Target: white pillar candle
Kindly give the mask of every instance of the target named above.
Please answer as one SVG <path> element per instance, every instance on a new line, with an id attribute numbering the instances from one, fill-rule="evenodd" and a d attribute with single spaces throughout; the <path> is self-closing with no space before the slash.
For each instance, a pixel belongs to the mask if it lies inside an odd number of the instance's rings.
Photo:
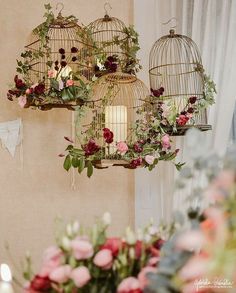
<path id="1" fill-rule="evenodd" d="M 10 269 L 8 265 L 6 264 L 1 264 L 0 269 L 0 274 L 1 278 L 0 285 L 0 293 L 14 293 L 14 291 L 11 283 L 12 281 L 12 277 Z"/>
<path id="2" fill-rule="evenodd" d="M 110 153 L 114 153 L 116 150 L 116 142 L 125 141 L 126 141 L 127 137 L 127 133 L 128 129 L 127 124 L 127 108 L 128 107 L 120 105 L 122 106 L 106 106 L 105 109 L 105 127 L 110 129 L 113 132 L 114 136 L 113 141 L 114 141 L 110 146 Z"/>

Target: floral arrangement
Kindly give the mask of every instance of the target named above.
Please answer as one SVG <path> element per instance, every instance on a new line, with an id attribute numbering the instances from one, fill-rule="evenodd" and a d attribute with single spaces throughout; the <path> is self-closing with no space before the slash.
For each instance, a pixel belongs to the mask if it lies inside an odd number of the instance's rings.
<path id="1" fill-rule="evenodd" d="M 138 167 L 144 167 L 151 171 L 157 165 L 159 161 L 170 161 L 174 160 L 178 153 L 178 149 L 172 150 L 171 143 L 171 138 L 167 132 L 166 121 L 163 115 L 162 103 L 160 102 L 154 112 L 152 108 L 150 113 L 146 114 L 146 103 L 142 108 L 137 111 L 141 118 L 136 121 L 131 131 L 132 133 L 130 141 L 116 141 L 116 152 L 110 154 L 110 146 L 114 141 L 114 134 L 109 128 L 103 128 L 102 137 L 97 137 L 97 133 L 93 131 L 93 125 L 85 131 L 83 131 L 84 137 L 84 142 L 81 143 L 81 147 L 76 147 L 71 139 L 67 137 L 64 138 L 71 143 L 66 149 L 66 153 L 58 155 L 61 157 L 65 156 L 64 167 L 67 171 L 72 167 L 76 168 L 80 174 L 85 169 L 87 169 L 87 176 L 91 177 L 93 173 L 93 167 L 97 165 L 98 162 L 104 159 L 115 160 L 124 160 L 126 168 L 135 169 Z M 174 164 L 178 170 L 181 168 L 183 164 L 179 163 Z M 102 138 L 103 144 L 99 144 L 98 141 Z M 160 88 L 160 91 L 164 92 L 164 88 Z M 144 113 L 147 117 L 142 117 Z M 83 135 L 81 133 L 80 140 Z M 162 118 L 159 117 L 161 114 Z"/>
<path id="2" fill-rule="evenodd" d="M 193 189 L 189 199 L 194 205 L 188 210 L 188 220 L 184 225 L 183 218 L 179 225 L 184 228 L 177 230 L 163 247 L 158 267 L 158 273 L 148 275 L 149 281 L 146 293 L 169 293 L 173 292 L 180 293 L 191 293 L 200 292 L 204 293 L 215 292 L 233 292 L 236 280 L 236 236 L 236 174 L 235 147 L 229 151 L 223 160 L 214 155 L 206 155 L 206 150 L 203 145 L 203 151 L 198 147 L 194 147 L 194 143 L 200 138 L 200 134 L 198 134 L 194 131 L 195 138 L 191 138 L 190 144 L 192 157 L 194 158 L 192 167 L 183 167 L 180 178 L 177 184 L 181 189 L 188 188 L 189 179 L 193 180 Z M 196 201 L 200 203 L 203 199 L 207 199 L 208 207 L 201 208 L 199 204 L 196 207 Z M 202 178 L 203 186 L 199 183 L 199 178 Z"/>
<path id="3" fill-rule="evenodd" d="M 159 259 L 160 249 L 164 242 L 160 237 L 157 228 L 152 223 L 142 231 L 140 230 L 137 235 L 129 228 L 126 229 L 125 237 L 121 238 L 107 238 L 106 232 L 111 220 L 110 213 L 105 213 L 101 220 L 96 223 L 87 234 L 77 221 L 68 224 L 62 234 L 58 237 L 56 245 L 48 248 L 44 253 L 42 265 L 40 269 L 36 274 L 32 272 L 31 258 L 27 256 L 24 276 L 28 282 L 25 286 L 25 292 L 32 293 L 46 292 L 71 293 L 71 292 L 110 293 L 114 292 L 121 293 L 142 293 L 147 281 L 146 276 L 147 272 L 156 272 L 155 266 Z"/>
<path id="4" fill-rule="evenodd" d="M 64 50 L 66 48 L 59 48 L 58 52 L 60 57 L 56 60 L 50 60 L 56 54 L 51 54 L 48 33 L 51 25 L 53 25 L 58 21 L 52 12 L 50 4 L 45 5 L 46 10 L 45 17 L 45 22 L 43 23 L 34 30 L 34 34 L 39 38 L 39 48 L 36 50 L 32 50 L 28 48 L 21 54 L 22 60 L 17 60 L 17 73 L 21 75 L 21 78 L 17 74 L 14 79 L 14 84 L 8 92 L 7 96 L 9 100 L 13 101 L 13 98 L 17 98 L 20 107 L 25 108 L 32 106 L 46 105 L 52 103 L 64 104 L 72 101 L 76 101 L 75 105 L 80 104 L 90 99 L 91 86 L 81 75 L 78 67 L 77 70 L 73 70 L 69 65 L 74 63 L 80 58 L 77 47 L 72 47 L 70 54 Z M 45 70 L 38 78 L 37 82 L 33 81 L 31 74 L 32 66 L 38 62 L 40 58 L 44 58 L 47 60 Z M 74 23 L 77 23 L 77 19 L 73 16 L 63 18 L 63 21 Z"/>

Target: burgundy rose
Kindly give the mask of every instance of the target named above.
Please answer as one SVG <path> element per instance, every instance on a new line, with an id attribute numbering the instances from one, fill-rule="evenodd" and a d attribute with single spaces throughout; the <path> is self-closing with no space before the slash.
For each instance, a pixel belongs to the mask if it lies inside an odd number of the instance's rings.
<path id="1" fill-rule="evenodd" d="M 138 168 L 136 167 L 141 166 L 142 162 L 142 158 L 139 158 L 132 160 L 130 164 L 131 167 L 134 168 Z"/>
<path id="2" fill-rule="evenodd" d="M 31 289 L 37 291 L 41 292 L 45 292 L 49 290 L 50 288 L 51 290 L 51 283 L 49 278 L 47 277 L 42 277 L 38 275 L 36 275 L 32 281 L 31 280 L 30 287 Z"/>
<path id="3" fill-rule="evenodd" d="M 109 130 L 111 129 L 105 128 L 103 130 L 103 136 L 105 140 L 105 142 L 109 144 L 113 142 L 113 136 L 114 136 L 112 131 Z"/>
<path id="4" fill-rule="evenodd" d="M 61 57 L 61 59 L 65 59 L 67 57 L 63 54 Z"/>
<path id="5" fill-rule="evenodd" d="M 71 60 L 74 62 L 78 59 L 77 58 L 76 56 L 73 56 Z"/>
<path id="6" fill-rule="evenodd" d="M 57 61 L 59 60 L 55 61 L 55 65 L 58 66 L 59 62 Z"/>
<path id="7" fill-rule="evenodd" d="M 110 66 L 110 71 L 112 72 L 116 72 L 117 68 L 117 64 L 116 63 L 112 63 Z"/>
<path id="8" fill-rule="evenodd" d="M 183 115 L 179 115 L 179 116 L 176 120 L 177 124 L 181 126 L 187 125 L 185 124 L 188 122 L 189 118 L 187 116 Z"/>
<path id="9" fill-rule="evenodd" d="M 63 61 L 60 63 L 62 67 L 66 67 L 67 63 L 66 61 Z"/>
<path id="10" fill-rule="evenodd" d="M 64 53 L 65 55 L 65 49 L 64 48 L 60 48 L 59 51 L 59 53 L 63 55 Z"/>
<path id="11" fill-rule="evenodd" d="M 36 87 L 35 85 L 34 92 L 35 94 L 40 95 L 44 93 L 45 89 L 45 85 L 43 83 L 39 83 Z"/>
<path id="12" fill-rule="evenodd" d="M 107 59 L 108 61 L 113 63 L 113 62 L 117 61 L 115 57 L 113 56 L 108 56 Z"/>
<path id="13" fill-rule="evenodd" d="M 60 69 L 58 68 L 60 67 L 56 66 L 53 68 L 57 71 Z"/>
<path id="14" fill-rule="evenodd" d="M 197 97 L 194 96 L 189 98 L 189 103 L 193 104 L 197 101 Z"/>
<path id="15" fill-rule="evenodd" d="M 143 249 L 144 246 L 142 241 L 138 240 L 135 244 L 135 256 L 137 259 L 141 257 Z"/>
<path id="16" fill-rule="evenodd" d="M 138 143 L 135 143 L 133 147 L 135 152 L 140 153 L 143 151 L 143 147 Z"/>
<path id="17" fill-rule="evenodd" d="M 71 48 L 71 53 L 77 53 L 78 52 L 78 48 L 74 47 Z"/>
<path id="18" fill-rule="evenodd" d="M 16 75 L 14 79 L 16 87 L 16 88 L 20 89 L 24 87 L 25 87 L 25 83 L 20 79 L 19 80 L 18 75 Z"/>
<path id="19" fill-rule="evenodd" d="M 99 151 L 100 149 L 100 145 L 99 147 L 93 139 L 90 139 L 88 143 L 82 147 L 85 152 L 85 155 L 88 156 L 92 155 Z"/>
<path id="20" fill-rule="evenodd" d="M 194 113 L 194 108 L 190 107 L 191 108 L 188 108 L 187 112 L 191 114 Z"/>
<path id="21" fill-rule="evenodd" d="M 165 88 L 161 87 L 160 88 L 156 90 L 151 88 L 151 90 L 152 94 L 156 97 L 161 97 L 159 96 L 163 95 L 164 91 L 164 89 Z"/>

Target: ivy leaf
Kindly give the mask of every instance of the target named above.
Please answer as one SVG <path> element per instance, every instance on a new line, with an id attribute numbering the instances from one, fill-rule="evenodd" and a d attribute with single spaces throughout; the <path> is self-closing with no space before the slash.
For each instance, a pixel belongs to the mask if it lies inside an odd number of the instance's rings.
<path id="1" fill-rule="evenodd" d="M 92 176 L 93 172 L 93 166 L 91 161 L 88 161 L 87 164 L 87 176 L 90 178 Z"/>
<path id="2" fill-rule="evenodd" d="M 85 166 L 85 161 L 84 157 L 82 157 L 79 159 L 78 166 L 78 172 L 80 173 L 84 170 Z"/>
<path id="3" fill-rule="evenodd" d="M 64 167 L 64 169 L 68 171 L 71 167 L 71 163 L 72 165 L 70 155 L 67 155 L 65 159 L 63 167 Z"/>

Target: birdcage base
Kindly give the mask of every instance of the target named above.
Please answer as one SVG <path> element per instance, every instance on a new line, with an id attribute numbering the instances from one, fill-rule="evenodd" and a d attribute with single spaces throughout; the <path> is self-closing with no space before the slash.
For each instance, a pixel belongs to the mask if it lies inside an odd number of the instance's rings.
<path id="1" fill-rule="evenodd" d="M 186 134 L 187 130 L 191 129 L 192 128 L 196 128 L 202 131 L 207 131 L 212 130 L 212 126 L 210 125 L 206 125 L 206 124 L 204 125 L 191 125 L 179 126 L 178 125 L 177 130 L 178 131 L 174 132 L 171 130 L 168 132 L 167 133 L 172 136 L 184 136 Z"/>
<path id="2" fill-rule="evenodd" d="M 120 160 L 106 159 L 102 159 L 104 160 L 99 160 L 93 161 L 93 164 L 95 168 L 99 169 L 103 169 L 113 166 L 122 166 L 126 168 L 130 165 L 129 162 L 128 162 L 124 160 Z"/>
<path id="3" fill-rule="evenodd" d="M 38 110 L 46 111 L 54 109 L 67 109 L 73 111 L 75 111 L 76 106 L 82 106 L 84 103 L 84 101 L 77 99 L 77 101 L 73 103 L 42 103 L 34 104 L 36 103 L 31 103 L 25 106 L 25 108 L 27 108 L 34 107 L 40 109 Z"/>

